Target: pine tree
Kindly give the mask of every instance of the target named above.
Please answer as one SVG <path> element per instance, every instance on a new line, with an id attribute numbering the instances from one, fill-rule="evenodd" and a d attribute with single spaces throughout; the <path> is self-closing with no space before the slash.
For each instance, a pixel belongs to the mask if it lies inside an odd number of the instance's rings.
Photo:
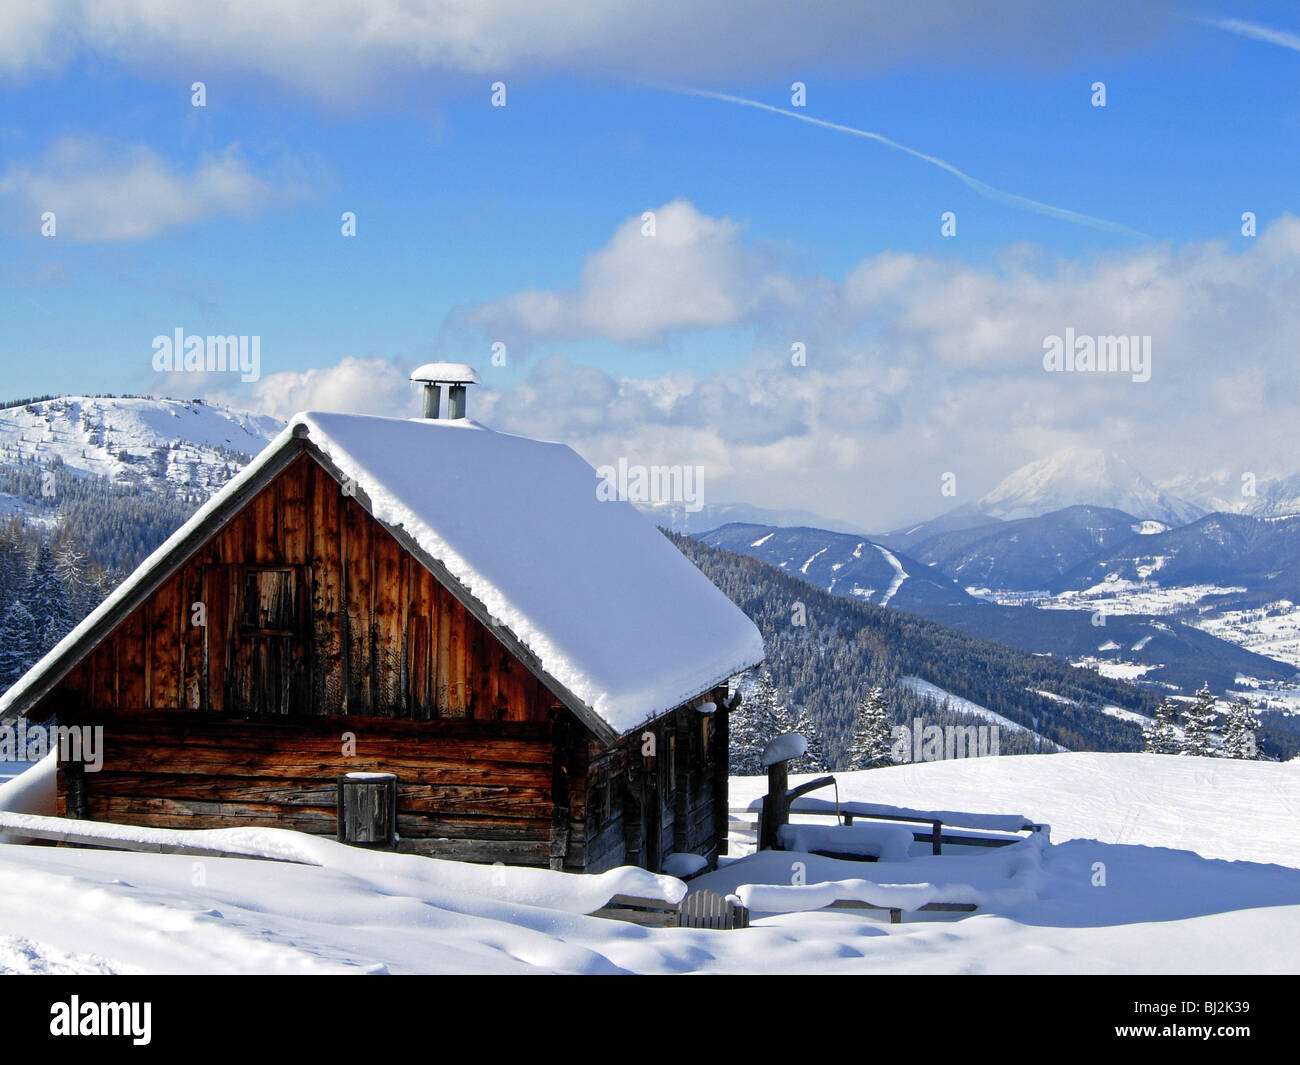
<path id="1" fill-rule="evenodd" d="M 1185 734 L 1180 754 L 1194 756 L 1211 756 L 1216 754 L 1212 740 L 1216 735 L 1215 723 L 1214 698 L 1208 688 L 1208 684 L 1204 684 L 1196 694 L 1195 700 L 1184 712 L 1186 723 L 1184 730 Z"/>
<path id="2" fill-rule="evenodd" d="M 42 543 L 37 552 L 37 556 L 22 596 L 24 603 L 31 615 L 38 641 L 37 654 L 44 654 L 71 629 L 72 623 L 64 590 L 58 575 L 53 553 L 47 543 Z"/>
<path id="3" fill-rule="evenodd" d="M 765 669 L 756 673 L 754 682 L 729 721 L 730 752 L 729 757 L 729 771 L 736 775 L 761 775 L 764 771 L 760 761 L 763 748 L 774 737 L 784 731 L 788 712 L 780 699 L 770 675 Z"/>
<path id="4" fill-rule="evenodd" d="M 75 625 L 91 611 L 100 601 L 92 568 L 74 537 L 66 537 L 54 552 L 55 571 L 64 594 L 66 619 L 69 625 Z"/>
<path id="5" fill-rule="evenodd" d="M 28 554 L 23 535 L 23 528 L 19 519 L 15 515 L 4 528 L 0 530 L 0 618 L 13 599 L 20 595 L 26 580 L 28 565 L 27 558 Z"/>
<path id="6" fill-rule="evenodd" d="M 790 728 L 783 728 L 783 732 L 796 732 L 804 736 L 807 742 L 807 749 L 803 756 L 792 761 L 790 767 L 793 772 L 800 773 L 823 772 L 829 768 L 827 756 L 821 730 L 811 712 L 802 709 Z"/>
<path id="7" fill-rule="evenodd" d="M 1172 699 L 1164 698 L 1156 711 L 1154 720 L 1143 728 L 1143 735 L 1146 753 L 1167 754 L 1177 754 L 1181 752 L 1181 745 L 1175 726 L 1179 713 L 1179 709 Z"/>
<path id="8" fill-rule="evenodd" d="M 1258 758 L 1256 739 L 1260 726 L 1260 722 L 1248 700 L 1243 697 L 1236 700 L 1228 711 L 1224 728 L 1223 741 L 1218 751 L 1219 755 L 1225 758 L 1251 760 Z"/>
<path id="9" fill-rule="evenodd" d="M 858 708 L 848 752 L 848 768 L 852 770 L 865 769 L 891 762 L 892 738 L 883 690 L 879 685 L 874 685 L 860 702 Z"/>
<path id="10" fill-rule="evenodd" d="M 5 691 L 24 675 L 36 659 L 38 652 L 38 635 L 35 628 L 33 616 L 21 599 L 14 599 L 0 620 L 0 692 Z"/>

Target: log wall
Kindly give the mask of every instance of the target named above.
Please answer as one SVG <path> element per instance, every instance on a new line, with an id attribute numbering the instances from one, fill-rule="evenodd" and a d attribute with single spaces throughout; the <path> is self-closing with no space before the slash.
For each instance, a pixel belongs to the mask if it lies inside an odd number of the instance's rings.
<path id="1" fill-rule="evenodd" d="M 393 719 L 231 718 L 185 713 L 116 714 L 105 725 L 104 767 L 97 773 L 78 773 L 60 765 L 57 794 L 58 814 L 131 825 L 202 829 L 236 825 L 284 828 L 334 837 L 336 829 L 337 776 L 350 772 L 392 772 L 398 776 L 398 831 L 402 850 L 462 860 L 544 866 L 551 865 L 555 765 L 560 761 L 579 786 L 570 788 L 570 811 L 579 818 L 586 816 L 580 793 L 585 770 L 576 749 L 555 746 L 552 724 L 458 721 L 411 722 Z M 580 845 L 561 853 L 561 868 L 582 869 L 586 848 Z"/>
<path id="2" fill-rule="evenodd" d="M 710 694 L 718 709 L 713 715 L 703 715 L 691 707 L 682 707 L 606 749 L 593 743 L 588 751 L 586 841 L 587 870 L 595 873 L 624 863 L 658 869 L 669 853 L 696 853 L 714 864 L 719 854 L 726 853 L 727 823 L 727 711 L 721 707 L 727 691 L 724 686 Z M 645 755 L 647 735 L 654 735 L 654 756 Z"/>
<path id="3" fill-rule="evenodd" d="M 46 699 L 42 714 L 91 707 L 101 711 L 192 710 L 218 714 L 356 715 L 430 720 L 439 718 L 544 722 L 558 701 L 536 677 L 311 457 L 304 454 L 287 468 L 105 639 Z"/>

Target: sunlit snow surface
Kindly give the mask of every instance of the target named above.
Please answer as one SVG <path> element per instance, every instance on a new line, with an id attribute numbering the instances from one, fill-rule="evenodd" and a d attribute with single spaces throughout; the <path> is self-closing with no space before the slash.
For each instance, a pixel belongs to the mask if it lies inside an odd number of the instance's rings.
<path id="1" fill-rule="evenodd" d="M 199 972 L 340 973 L 465 972 L 1294 972 L 1300 969 L 1300 765 L 1125 754 L 1061 754 L 958 760 L 839 774 L 842 798 L 915 807 L 1023 814 L 1053 827 L 1030 898 L 1006 897 L 969 917 L 912 914 L 895 927 L 881 914 L 828 910 L 757 917 L 752 928 L 733 932 L 645 928 L 495 897 L 491 873 L 416 878 L 357 859 L 335 868 L 244 860 L 0 845 L 0 972 Z M 789 884 L 792 863 L 803 860 L 808 882 L 872 877 L 873 866 L 791 853 L 768 854 L 724 867 L 720 874 L 757 883 Z M 963 880 L 963 857 L 924 859 L 915 848 L 913 859 L 894 866 L 923 880 Z M 758 778 L 733 779 L 731 806 L 741 809 L 764 789 Z M 997 887 L 967 876 L 980 891 Z M 739 830 L 735 850 L 746 849 Z"/>

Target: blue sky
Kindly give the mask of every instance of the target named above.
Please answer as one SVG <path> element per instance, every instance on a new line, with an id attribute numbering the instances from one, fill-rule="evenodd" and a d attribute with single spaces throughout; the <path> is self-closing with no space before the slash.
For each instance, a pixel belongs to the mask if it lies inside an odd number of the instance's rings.
<path id="1" fill-rule="evenodd" d="M 1205 256 L 1221 256 L 1227 275 L 1252 253 L 1240 214 L 1255 211 L 1261 233 L 1296 209 L 1300 170 L 1300 50 L 1188 19 L 1194 13 L 1300 35 L 1294 5 L 1131 6 L 1131 22 L 1069 3 L 1038 5 L 1061 16 L 950 26 L 943 5 L 919 4 L 921 22 L 879 28 L 879 55 L 838 41 L 863 11 L 863 41 L 872 42 L 871 5 L 839 5 L 823 40 L 814 29 L 785 57 L 781 17 L 761 6 L 719 4 L 716 31 L 729 47 L 673 49 L 674 2 L 664 4 L 663 41 L 630 55 L 618 24 L 598 22 L 571 51 L 567 36 L 485 18 L 480 40 L 444 41 L 439 5 L 403 39 L 376 46 L 351 26 L 317 34 L 257 21 L 254 5 L 234 4 L 232 26 L 179 28 L 161 15 L 113 33 L 79 4 L 62 5 L 57 19 L 15 9 L 0 62 L 0 341 L 5 397 L 52 392 L 127 391 L 209 394 L 278 413 L 346 360 L 372 360 L 374 396 L 354 396 L 359 407 L 405 413 L 395 380 L 429 357 L 461 358 L 484 368 L 491 409 L 506 426 L 567 439 L 595 461 L 623 453 L 658 456 L 676 426 L 682 459 L 717 465 L 726 497 L 812 508 L 873 454 L 889 454 L 896 507 L 850 492 L 843 516 L 881 522 L 925 512 L 928 496 L 905 487 L 965 460 L 978 487 L 1041 450 L 1083 442 L 1113 448 L 1134 443 L 1134 427 L 1218 392 L 1190 360 L 1181 381 L 1138 393 L 1065 396 L 1062 409 L 1101 404 L 1090 428 L 1067 416 L 1031 424 L 1012 442 L 978 432 L 992 395 L 1016 395 L 1011 407 L 1040 408 L 1039 331 L 1022 344 L 1024 373 L 1008 378 L 1000 350 L 956 362 L 920 316 L 929 298 L 941 316 L 956 291 L 987 285 L 995 307 L 1035 279 L 1081 322 L 1106 311 L 1108 287 L 1158 257 L 1157 277 L 1185 279 L 1180 308 L 1206 305 Z M 717 294 L 724 308 L 628 327 L 594 308 L 615 289 L 584 297 L 583 266 L 642 211 L 689 204 L 682 225 L 704 230 L 734 288 Z M 793 337 L 825 353 L 826 389 L 861 389 L 905 370 L 908 379 L 864 396 L 860 432 L 846 418 L 830 434 L 813 408 L 787 426 L 790 468 L 772 477 L 771 440 L 753 427 L 725 435 L 737 394 L 762 390 L 756 421 L 784 402 L 775 369 Z M 152 338 L 180 326 L 188 332 L 260 335 L 263 381 L 159 380 L 150 365 Z M 632 402 L 624 426 L 533 417 L 548 389 L 564 389 L 564 367 L 593 369 L 627 393 L 717 396 L 675 422 Z M 982 197 L 942 169 L 872 141 L 664 86 L 696 86 L 788 108 L 793 80 L 807 84 L 806 115 L 882 134 L 1002 190 L 1119 224 L 1144 236 L 1088 227 Z M 846 278 L 893 255 L 923 263 L 907 297 L 844 307 Z M 1169 477 L 1214 473 L 1212 448 L 1194 463 L 1154 425 L 1138 467 Z M 1178 358 L 1207 328 L 1173 312 L 1135 309 L 1113 328 L 1154 333 L 1179 321 Z M 1280 260 L 1247 267 L 1224 307 L 1253 307 L 1261 279 L 1291 277 L 1290 240 Z M 573 310 L 543 328 L 510 301 L 528 292 L 572 295 Z M 1277 311 L 1278 292 L 1239 357 L 1287 343 L 1291 322 Z M 1242 462 L 1286 469 L 1280 435 L 1255 429 Z M 1284 393 L 1263 353 L 1253 393 Z M 39 234 L 47 200 L 60 222 L 55 238 Z M 508 366 L 489 366 L 491 341 L 507 342 Z M 940 398 L 951 409 L 938 430 L 925 405 Z M 357 212 L 357 237 L 340 236 L 340 212 Z M 490 107 L 490 84 L 506 81 L 507 107 Z M 190 106 L 192 81 L 206 82 L 207 107 Z M 957 237 L 940 236 L 940 214 L 956 212 Z M 1106 82 L 1107 107 L 1091 106 L 1092 82 Z M 827 447 L 814 479 L 799 470 Z M 1221 356 L 1228 330 L 1202 358 Z"/>

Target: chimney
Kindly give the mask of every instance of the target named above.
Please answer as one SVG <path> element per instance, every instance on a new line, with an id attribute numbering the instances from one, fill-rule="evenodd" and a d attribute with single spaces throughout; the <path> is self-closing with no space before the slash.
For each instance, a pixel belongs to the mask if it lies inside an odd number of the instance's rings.
<path id="1" fill-rule="evenodd" d="M 473 367 L 458 363 L 436 362 L 418 367 L 411 375 L 410 380 L 423 385 L 423 418 L 435 420 L 440 419 L 441 388 L 444 384 L 448 386 L 448 419 L 462 419 L 466 417 L 466 390 L 469 385 L 482 383 Z"/>

